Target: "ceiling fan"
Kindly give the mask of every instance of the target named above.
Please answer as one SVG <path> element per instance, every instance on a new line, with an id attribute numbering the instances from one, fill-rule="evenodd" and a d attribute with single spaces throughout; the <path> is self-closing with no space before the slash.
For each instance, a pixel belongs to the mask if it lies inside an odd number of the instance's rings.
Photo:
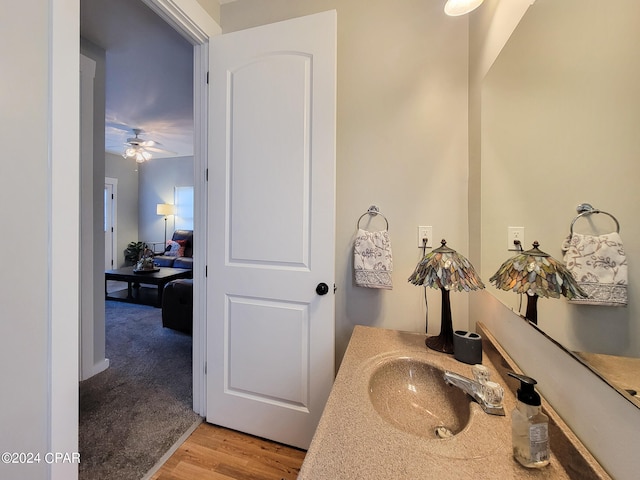
<path id="1" fill-rule="evenodd" d="M 142 163 L 151 159 L 152 157 L 152 152 L 163 153 L 172 153 L 157 147 L 161 144 L 152 140 L 145 140 L 139 137 L 142 132 L 142 130 L 138 128 L 133 128 L 134 137 L 127 138 L 123 155 L 125 159 L 134 158 L 137 163 Z"/>

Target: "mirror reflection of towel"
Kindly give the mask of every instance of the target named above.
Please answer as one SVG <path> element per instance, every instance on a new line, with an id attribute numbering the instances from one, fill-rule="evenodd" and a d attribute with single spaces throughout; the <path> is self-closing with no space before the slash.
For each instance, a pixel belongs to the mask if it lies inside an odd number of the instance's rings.
<path id="1" fill-rule="evenodd" d="M 627 263 L 621 238 L 619 234 L 615 232 L 597 236 L 574 233 L 566 238 L 563 244 L 564 262 L 582 289 L 588 294 L 587 298 L 574 298 L 570 302 L 582 304 L 612 306 L 627 306 Z"/>
<path id="2" fill-rule="evenodd" d="M 391 246 L 388 231 L 386 230 L 374 232 L 358 229 L 358 233 L 354 244 L 354 264 L 355 282 L 357 286 L 372 288 L 392 289 L 392 282 L 391 275 L 393 268 Z"/>

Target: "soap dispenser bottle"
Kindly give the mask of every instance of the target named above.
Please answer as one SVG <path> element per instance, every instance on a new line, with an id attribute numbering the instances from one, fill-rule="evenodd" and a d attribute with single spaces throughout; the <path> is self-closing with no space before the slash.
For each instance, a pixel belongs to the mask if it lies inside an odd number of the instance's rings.
<path id="1" fill-rule="evenodd" d="M 548 416 L 541 412 L 541 402 L 539 394 L 535 391 L 534 386 L 537 382 L 533 378 L 509 372 L 507 373 L 520 381 L 520 387 L 517 391 L 517 405 L 512 414 L 512 438 L 514 458 L 522 465 L 529 468 L 540 468 L 549 464 L 550 456 L 548 429 Z"/>

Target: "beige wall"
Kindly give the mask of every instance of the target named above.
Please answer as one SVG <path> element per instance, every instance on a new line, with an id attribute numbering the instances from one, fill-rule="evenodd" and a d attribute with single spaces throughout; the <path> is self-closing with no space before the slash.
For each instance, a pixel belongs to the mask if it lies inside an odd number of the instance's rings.
<path id="1" fill-rule="evenodd" d="M 301 2 L 296 0 L 244 0 L 221 5 L 221 27 L 226 32 L 336 8 L 338 16 L 337 185 L 336 292 L 336 348 L 339 362 L 355 323 L 411 331 L 424 331 L 425 310 L 422 289 L 406 282 L 420 257 L 417 242 L 417 225 L 432 225 L 437 245 L 444 236 L 451 247 L 466 255 L 468 251 L 467 204 L 467 19 L 446 17 L 439 2 L 408 0 L 397 2 L 362 0 L 339 1 L 319 0 Z M 352 246 L 358 218 L 373 204 L 377 205 L 388 219 L 394 258 L 393 291 L 383 291 L 354 287 L 352 280 Z M 467 294 L 452 294 L 454 328 L 467 328 Z M 429 288 L 430 333 L 438 333 L 440 322 L 440 293 Z"/>
<path id="2" fill-rule="evenodd" d="M 2 377 L 3 393 L 0 399 L 0 450 L 14 452 L 47 451 L 49 436 L 47 430 L 49 407 L 47 400 L 48 372 L 46 365 L 50 358 L 48 350 L 49 274 L 49 216 L 48 137 L 49 133 L 48 90 L 48 41 L 49 29 L 47 1 L 32 1 L 6 5 L 0 20 L 0 35 L 5 46 L 0 49 L 0 61 L 3 71 L 0 92 L 0 103 L 2 107 L 2 128 L 0 132 L 3 148 L 3 158 L 0 162 L 0 201 L 7 206 L 3 218 L 4 237 L 13 237 L 14 241 L 8 241 L 3 267 L 12 274 L 3 276 L 0 291 L 2 310 L 0 325 L 0 363 L 3 367 Z M 47 465 L 32 465 L 26 470 L 24 466 L 1 464 L 0 477 L 33 479 L 46 477 Z M 29 18 L 29 30 L 15 19 Z M 15 141 L 26 135 L 27 143 Z"/>
<path id="3" fill-rule="evenodd" d="M 481 249 L 482 245 L 481 230 L 481 174 L 482 170 L 481 153 L 481 91 L 483 79 L 521 18 L 527 10 L 533 0 L 510 0 L 509 2 L 497 0 L 485 0 L 482 6 L 470 16 L 469 35 L 470 40 L 469 45 L 469 189 L 468 194 L 469 210 L 470 257 L 477 269 L 482 270 Z"/>
<path id="4" fill-rule="evenodd" d="M 220 25 L 220 5 L 218 0 L 197 0 L 197 3 Z"/>

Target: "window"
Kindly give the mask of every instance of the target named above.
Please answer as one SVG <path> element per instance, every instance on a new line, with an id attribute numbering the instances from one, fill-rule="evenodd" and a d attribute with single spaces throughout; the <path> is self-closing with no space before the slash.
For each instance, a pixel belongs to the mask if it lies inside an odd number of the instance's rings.
<path id="1" fill-rule="evenodd" d="M 175 225 L 175 229 L 180 229 L 193 230 L 194 208 L 194 186 L 176 186 L 174 194 L 174 202 L 176 206 Z"/>

